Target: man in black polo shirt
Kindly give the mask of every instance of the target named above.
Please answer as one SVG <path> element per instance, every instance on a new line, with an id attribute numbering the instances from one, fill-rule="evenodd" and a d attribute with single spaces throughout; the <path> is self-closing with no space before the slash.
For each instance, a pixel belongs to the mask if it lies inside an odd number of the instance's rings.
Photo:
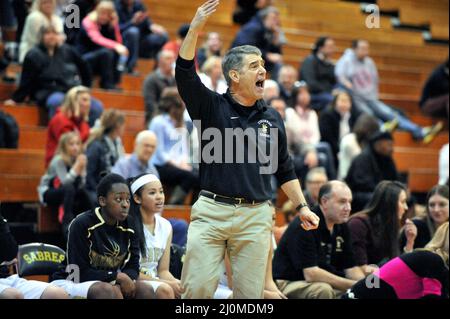
<path id="1" fill-rule="evenodd" d="M 319 205 L 314 209 L 321 221 L 318 229 L 310 232 L 304 231 L 299 225 L 298 218 L 291 222 L 283 236 L 275 253 L 273 264 L 273 276 L 282 292 L 289 298 L 298 299 L 332 299 L 336 297 L 336 292 L 344 292 L 360 279 L 364 278 L 364 274 L 355 264 L 351 247 L 350 233 L 346 224 L 351 210 L 352 193 L 346 184 L 339 181 L 331 181 L 322 186 L 319 193 Z"/>
<path id="2" fill-rule="evenodd" d="M 297 208 L 304 229 L 316 229 L 320 220 L 308 209 L 287 150 L 285 130 L 282 119 L 275 110 L 266 106 L 262 99 L 266 72 L 260 50 L 256 47 L 248 46 L 234 48 L 225 55 L 223 63 L 224 74 L 230 88 L 226 94 L 220 95 L 207 89 L 201 82 L 195 71 L 194 58 L 198 36 L 208 18 L 217 8 L 219 0 L 209 0 L 199 8 L 180 50 L 176 68 L 176 79 L 179 91 L 201 136 L 201 148 L 200 179 L 202 191 L 198 200 L 192 208 L 188 237 L 186 258 L 183 266 L 182 281 L 185 291 L 182 298 L 212 298 L 218 284 L 221 264 L 226 249 L 231 261 L 233 272 L 233 298 L 262 298 L 270 243 L 272 207 L 269 201 L 271 197 L 271 177 L 274 173 L 282 188 Z"/>

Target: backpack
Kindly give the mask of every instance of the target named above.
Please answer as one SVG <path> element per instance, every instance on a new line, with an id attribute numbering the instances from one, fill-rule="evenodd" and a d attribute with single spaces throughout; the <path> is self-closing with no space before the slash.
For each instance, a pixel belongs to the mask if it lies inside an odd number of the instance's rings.
<path id="1" fill-rule="evenodd" d="M 7 113 L 0 111 L 0 148 L 18 148 L 19 134 L 19 128 L 17 123 L 14 117 Z"/>

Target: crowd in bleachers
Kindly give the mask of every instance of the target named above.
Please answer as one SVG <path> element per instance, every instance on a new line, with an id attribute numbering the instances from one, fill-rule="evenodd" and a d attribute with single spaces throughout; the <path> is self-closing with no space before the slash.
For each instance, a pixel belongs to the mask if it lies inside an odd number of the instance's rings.
<path id="1" fill-rule="evenodd" d="M 183 288 L 170 269 L 171 245 L 185 246 L 188 224 L 182 220 L 161 217 L 165 203 L 172 205 L 194 204 L 199 192 L 199 170 L 192 156 L 198 146 L 196 129 L 176 88 L 174 67 L 180 46 L 189 29 L 189 25 L 180 26 L 177 39 L 170 39 L 167 29 L 151 20 L 152 11 L 139 0 L 83 0 L 67 1 L 45 0 L 2 0 L 0 7 L 0 33 L 8 50 L 0 58 L 0 74 L 11 62 L 22 65 L 16 90 L 4 105 L 36 104 L 48 114 L 45 160 L 46 170 L 37 189 L 41 205 L 49 207 L 58 218 L 67 247 L 67 262 L 80 264 L 82 284 L 70 284 L 59 270 L 52 285 L 29 281 L 29 287 L 20 277 L 2 272 L 17 255 L 17 246 L 4 219 L 0 217 L 0 264 L 0 298 L 117 298 L 180 298 Z M 321 219 L 319 230 L 305 232 L 288 201 L 283 207 L 287 225 L 282 228 L 274 227 L 273 260 L 267 274 L 265 297 L 270 298 L 397 298 L 448 297 L 448 143 L 441 151 L 439 184 L 429 191 L 424 215 L 416 218 L 408 211 L 409 193 L 393 159 L 395 130 L 408 131 L 417 142 L 430 143 L 444 127 L 443 122 L 427 127 L 418 125 L 398 108 L 380 101 L 378 68 L 371 58 L 369 40 L 356 39 L 337 62 L 332 60 L 336 50 L 333 37 L 320 37 L 299 70 L 283 61 L 283 47 L 286 42 L 279 11 L 268 1 L 239 1 L 232 20 L 242 25 L 231 46 L 256 45 L 262 52 L 270 78 L 265 83 L 264 101 L 279 112 L 285 124 L 289 151 L 309 204 Z M 139 58 L 156 59 L 156 68 L 145 77 L 141 88 L 145 103 L 145 129 L 136 135 L 133 154 L 125 154 L 122 140 L 127 119 L 124 113 L 91 96 L 97 78 L 102 89 L 120 93 L 122 74 L 140 75 L 136 67 Z M 219 32 L 210 32 L 197 52 L 195 63 L 202 82 L 209 89 L 223 95 L 228 89 L 222 70 L 222 58 L 226 50 Z M 424 88 L 419 108 L 426 114 L 448 120 L 448 60 L 432 73 Z M 231 298 L 229 260 L 225 259 L 217 298 Z M 74 3 L 80 10 L 80 28 L 68 28 L 66 7 Z M 382 283 L 379 295 L 365 289 L 363 284 L 366 276 L 378 276 Z M 116 252 L 105 252 L 102 245 L 111 239 L 117 242 Z M 273 202 L 277 203 L 278 187 L 273 179 Z M 16 29 L 16 39 L 7 39 L 7 30 Z M 7 135 L 0 120 L 0 144 Z M 414 285 L 404 285 L 405 271 Z M 94 268 L 92 258 L 107 270 Z M 424 263 L 432 263 L 436 267 L 423 268 Z M 171 196 L 164 199 L 168 188 Z"/>

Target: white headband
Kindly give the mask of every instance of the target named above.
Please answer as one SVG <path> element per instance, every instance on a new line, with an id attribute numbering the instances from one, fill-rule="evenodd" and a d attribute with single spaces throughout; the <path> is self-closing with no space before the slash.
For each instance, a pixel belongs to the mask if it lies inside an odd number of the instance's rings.
<path id="1" fill-rule="evenodd" d="M 132 194 L 134 195 L 138 189 L 147 184 L 155 181 L 159 181 L 159 179 L 156 175 L 152 174 L 148 174 L 143 176 L 142 176 L 132 183 L 131 188 Z"/>

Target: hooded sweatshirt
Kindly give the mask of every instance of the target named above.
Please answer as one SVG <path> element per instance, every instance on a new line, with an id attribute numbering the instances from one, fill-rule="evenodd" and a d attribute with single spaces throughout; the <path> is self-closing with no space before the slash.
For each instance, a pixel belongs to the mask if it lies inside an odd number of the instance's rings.
<path id="1" fill-rule="evenodd" d="M 376 66 L 373 60 L 369 57 L 364 58 L 362 61 L 357 58 L 353 49 L 347 49 L 337 63 L 335 69 L 335 74 L 339 82 L 342 84 L 344 79 L 345 79 L 351 82 L 353 86 L 353 93 L 365 98 L 367 100 L 378 100 L 378 87 L 379 79 Z"/>

